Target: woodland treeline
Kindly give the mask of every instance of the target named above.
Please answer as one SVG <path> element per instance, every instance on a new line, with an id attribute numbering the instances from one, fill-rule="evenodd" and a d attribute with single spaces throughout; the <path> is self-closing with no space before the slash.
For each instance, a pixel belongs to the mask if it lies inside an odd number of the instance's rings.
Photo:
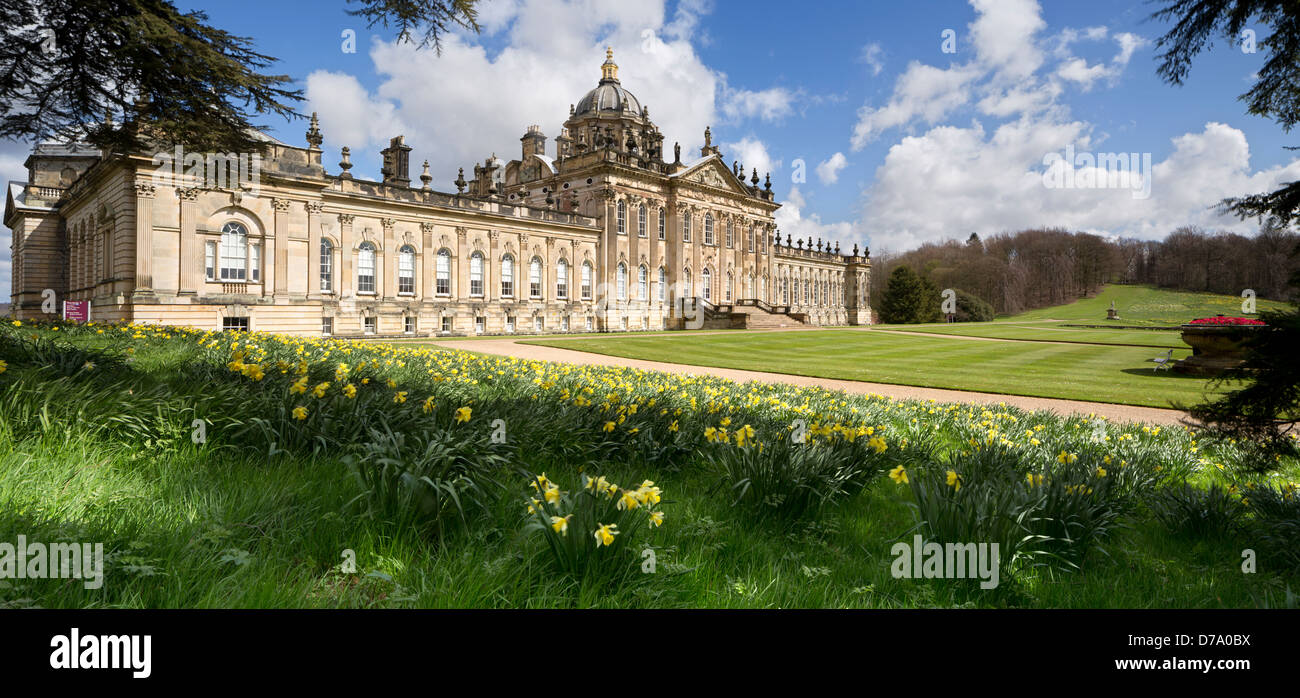
<path id="1" fill-rule="evenodd" d="M 1142 283 L 1178 290 L 1239 295 L 1246 289 L 1253 289 L 1259 298 L 1289 300 L 1288 276 L 1300 268 L 1300 255 L 1292 255 L 1300 245 L 1300 234 L 1266 223 L 1255 236 L 1207 231 L 1193 227 L 1180 228 L 1161 241 L 1110 240 L 1094 234 L 1042 228 L 981 238 L 973 232 L 967 240 L 927 244 L 903 254 L 875 256 L 872 264 L 871 307 L 880 309 L 888 277 L 896 266 L 906 265 L 939 288 L 960 289 L 989 303 L 1001 315 L 1066 303 L 1097 293 L 1104 283 Z"/>

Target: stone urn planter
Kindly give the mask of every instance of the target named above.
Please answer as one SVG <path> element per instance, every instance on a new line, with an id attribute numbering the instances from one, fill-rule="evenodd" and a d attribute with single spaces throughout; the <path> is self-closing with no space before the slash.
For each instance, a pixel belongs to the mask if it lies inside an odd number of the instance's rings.
<path id="1" fill-rule="evenodd" d="M 1241 365 L 1244 361 L 1246 345 L 1253 336 L 1267 327 L 1263 322 L 1251 319 L 1218 316 L 1214 318 L 1202 318 L 1181 326 L 1181 340 L 1193 348 L 1193 355 L 1175 364 L 1172 369 L 1180 374 L 1207 376 L 1217 375 L 1227 370 Z"/>

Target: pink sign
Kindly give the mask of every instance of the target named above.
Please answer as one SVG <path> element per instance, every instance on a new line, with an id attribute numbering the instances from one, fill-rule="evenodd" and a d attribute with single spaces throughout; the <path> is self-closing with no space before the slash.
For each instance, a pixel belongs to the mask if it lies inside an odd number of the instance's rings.
<path id="1" fill-rule="evenodd" d="M 90 318 L 90 301 L 64 301 L 63 306 L 63 316 L 64 320 L 82 323 L 88 322 Z"/>

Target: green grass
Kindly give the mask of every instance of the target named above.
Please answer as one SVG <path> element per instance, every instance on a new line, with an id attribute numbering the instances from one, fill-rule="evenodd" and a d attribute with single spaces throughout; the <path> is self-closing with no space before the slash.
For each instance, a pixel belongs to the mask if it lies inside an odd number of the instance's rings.
<path id="1" fill-rule="evenodd" d="M 1028 311 L 1006 318 L 1018 322 L 1045 320 L 1062 320 L 1102 325 L 1153 325 L 1176 326 L 1197 318 L 1218 315 L 1245 316 L 1242 309 L 1243 299 L 1239 297 L 1205 293 L 1182 292 L 1148 286 L 1111 284 L 1106 286 L 1097 296 L 1062 305 Z M 1286 304 L 1256 299 L 1258 311 L 1280 309 Z M 1106 320 L 1107 310 L 1113 300 L 1119 314 L 1120 320 Z"/>
<path id="2" fill-rule="evenodd" d="M 1263 561 L 1259 575 L 1240 573 L 1240 549 L 1261 545 L 1247 534 L 1194 540 L 1165 529 L 1137 505 L 1076 571 L 1029 569 L 985 592 L 972 580 L 896 579 L 890 574 L 891 546 L 918 526 L 912 490 L 871 469 L 866 487 L 801 520 L 754 519 L 720 487 L 706 454 L 737 447 L 703 441 L 705 425 L 753 423 L 761 440 L 784 433 L 790 419 L 873 426 L 890 444 L 881 457 L 919 474 L 1000 430 L 1025 468 L 1050 468 L 1058 451 L 1129 458 L 1129 472 L 1187 474 L 1195 483 L 1226 482 L 1250 457 L 1239 446 L 1174 429 L 1150 430 L 1119 424 L 1105 426 L 1106 445 L 1097 440 L 1098 423 L 1009 409 L 899 402 L 779 385 L 749 385 L 610 367 L 578 368 L 445 351 L 228 333 L 217 336 L 146 330 L 138 340 L 67 329 L 58 333 L 80 347 L 102 348 L 101 365 L 131 349 L 130 363 L 112 372 L 66 362 L 59 378 L 51 360 L 22 356 L 0 328 L 0 417 L 0 540 L 102 542 L 109 559 L 102 590 L 63 580 L 0 580 L 0 607 L 173 607 L 477 607 L 896 608 L 909 607 L 1257 607 L 1282 597 L 1298 580 Z M 525 533 L 526 479 L 511 470 L 501 474 L 506 486 L 470 524 L 441 541 L 378 510 L 357 509 L 365 494 L 342 459 L 363 443 L 349 438 L 313 452 L 316 437 L 338 439 L 354 406 L 418 427 L 447 424 L 456 405 L 474 404 L 473 420 L 453 428 L 485 438 L 497 414 L 507 417 L 510 467 L 545 473 L 565 490 L 579 487 L 584 472 L 625 484 L 652 478 L 663 491 L 667 522 L 652 533 L 657 569 L 617 585 L 582 583 L 555 572 L 538 540 Z M 289 391 L 298 359 L 312 365 L 312 383 L 332 378 L 338 361 L 350 364 L 361 395 L 344 399 L 337 384 L 322 399 Z M 614 415 L 600 401 L 642 407 L 611 434 L 599 426 Z M 231 359 L 259 360 L 267 376 L 255 379 L 230 368 Z M 191 441 L 190 420 L 198 413 L 212 421 L 204 444 Z M 311 405 L 311 419 L 301 422 L 275 410 L 295 404 Z M 659 449 L 670 421 L 681 449 L 665 456 Z M 1276 463 L 1283 478 L 1297 478 L 1295 458 Z M 355 552 L 356 571 L 339 569 L 345 551 Z M 575 407 L 573 395 L 590 395 L 597 403 Z M 420 409 L 426 394 L 439 405 L 431 414 Z M 68 348 L 50 347 L 44 356 L 68 354 Z M 240 431 L 258 419 L 264 427 Z"/>
<path id="3" fill-rule="evenodd" d="M 531 340 L 526 343 L 639 359 L 850 380 L 1169 408 L 1172 402 L 1196 403 L 1206 394 L 1207 380 L 1152 370 L 1150 359 L 1162 352 L 1158 349 L 1138 347 L 1052 344 L 1009 341 L 982 341 L 916 336 L 861 330 L 827 330 L 823 331 L 754 333 L 687 337 L 611 337 L 600 339 Z M 1175 360 L 1190 356 L 1190 349 L 1173 351 Z"/>
<path id="4" fill-rule="evenodd" d="M 1177 330 L 1113 329 L 1096 329 L 1066 326 L 1060 323 L 1033 323 L 991 322 L 987 323 L 967 323 L 881 326 L 880 329 L 908 332 L 1030 341 L 1064 342 L 1129 346 L 1188 349 Z"/>

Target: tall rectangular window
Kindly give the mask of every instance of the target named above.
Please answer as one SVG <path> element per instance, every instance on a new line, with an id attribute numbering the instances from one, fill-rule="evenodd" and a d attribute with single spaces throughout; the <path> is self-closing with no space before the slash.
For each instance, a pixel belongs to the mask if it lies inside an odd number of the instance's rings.
<path id="1" fill-rule="evenodd" d="M 540 298 L 542 295 L 542 264 L 540 259 L 535 258 L 530 261 L 529 273 L 530 293 L 530 298 Z"/>
<path id="2" fill-rule="evenodd" d="M 404 317 L 404 334 L 414 334 L 416 331 L 416 318 L 411 316 Z"/>
<path id="3" fill-rule="evenodd" d="M 375 293 L 376 289 L 375 248 L 370 242 L 364 242 L 358 251 L 357 292 L 362 293 Z"/>
<path id="4" fill-rule="evenodd" d="M 482 297 L 484 293 L 483 268 L 483 257 L 480 253 L 476 252 L 470 257 L 470 295 L 474 297 Z"/>
<path id="5" fill-rule="evenodd" d="M 321 329 L 322 335 L 333 335 L 333 317 L 326 317 L 322 317 L 322 322 Z"/>
<path id="6" fill-rule="evenodd" d="M 332 252 L 333 248 L 332 243 L 328 240 L 322 238 L 320 252 L 320 290 L 323 292 L 332 292 L 332 261 L 333 257 Z"/>
<path id="7" fill-rule="evenodd" d="M 205 243 L 205 279 L 208 281 L 216 281 L 216 268 L 217 246 L 216 242 L 209 241 Z"/>
<path id="8" fill-rule="evenodd" d="M 258 242 L 249 246 L 249 278 L 254 282 L 260 282 L 261 278 L 260 272 L 261 264 L 261 246 Z"/>
<path id="9" fill-rule="evenodd" d="M 398 293 L 401 294 L 413 295 L 415 287 L 415 252 L 413 248 L 409 246 L 405 246 L 399 251 L 398 270 Z"/>
<path id="10" fill-rule="evenodd" d="M 660 206 L 658 214 L 658 240 L 666 240 L 666 217 L 665 210 Z"/>
<path id="11" fill-rule="evenodd" d="M 685 242 L 691 242 L 691 222 L 690 213 L 685 214 L 683 214 L 682 227 L 682 240 Z"/>
<path id="12" fill-rule="evenodd" d="M 592 296 L 592 275 L 593 271 L 590 263 L 584 262 L 582 267 L 581 276 L 581 296 L 583 300 L 590 300 Z"/>
<path id="13" fill-rule="evenodd" d="M 640 205 L 638 211 L 638 236 L 642 238 L 647 238 L 647 210 L 645 205 Z"/>
<path id="14" fill-rule="evenodd" d="M 556 297 L 559 299 L 568 299 L 567 291 L 568 285 L 568 265 L 566 261 L 562 259 L 557 262 L 556 275 Z"/>
<path id="15" fill-rule="evenodd" d="M 438 251 L 436 265 L 436 294 L 442 296 L 446 296 L 450 295 L 450 254 L 448 250 L 445 249 Z"/>

